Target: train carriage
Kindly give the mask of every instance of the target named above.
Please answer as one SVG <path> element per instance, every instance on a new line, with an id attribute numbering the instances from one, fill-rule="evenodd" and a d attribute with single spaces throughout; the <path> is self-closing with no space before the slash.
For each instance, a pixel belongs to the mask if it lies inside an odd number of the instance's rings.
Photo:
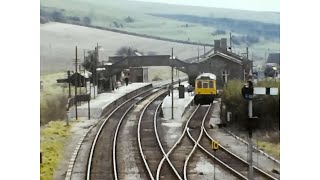
<path id="1" fill-rule="evenodd" d="M 216 85 L 216 77 L 214 74 L 210 73 L 203 73 L 196 78 L 195 83 L 195 96 L 194 100 L 196 104 L 209 104 L 213 101 L 217 94 Z"/>

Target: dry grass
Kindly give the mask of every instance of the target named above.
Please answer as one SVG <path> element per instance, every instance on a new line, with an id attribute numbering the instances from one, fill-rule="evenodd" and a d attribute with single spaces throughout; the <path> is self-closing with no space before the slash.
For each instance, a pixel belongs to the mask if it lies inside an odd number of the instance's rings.
<path id="1" fill-rule="evenodd" d="M 55 169 L 59 162 L 63 153 L 64 144 L 70 133 L 70 127 L 67 127 L 65 122 L 63 121 L 55 121 L 53 122 L 49 122 L 48 124 L 41 128 L 40 135 L 41 150 L 43 155 L 43 162 L 40 166 L 40 172 L 41 180 L 50 180 L 53 178 L 53 174 Z"/>
<path id="2" fill-rule="evenodd" d="M 258 148 L 264 151 L 278 159 L 280 159 L 280 131 L 259 131 L 255 133 L 256 139 L 256 144 Z"/>
<path id="3" fill-rule="evenodd" d="M 280 160 L 280 143 L 278 143 L 276 144 L 264 141 L 257 141 L 257 144 L 258 148 L 266 152 L 276 158 Z"/>

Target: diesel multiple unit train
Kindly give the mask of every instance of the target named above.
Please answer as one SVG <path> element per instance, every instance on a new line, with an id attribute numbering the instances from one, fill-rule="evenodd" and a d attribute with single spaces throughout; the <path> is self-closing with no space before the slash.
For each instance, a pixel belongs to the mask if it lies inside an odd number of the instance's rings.
<path id="1" fill-rule="evenodd" d="M 217 94 L 216 83 L 216 77 L 214 74 L 210 73 L 203 73 L 198 76 L 195 81 L 195 95 L 194 100 L 195 104 L 209 104 L 213 101 Z"/>

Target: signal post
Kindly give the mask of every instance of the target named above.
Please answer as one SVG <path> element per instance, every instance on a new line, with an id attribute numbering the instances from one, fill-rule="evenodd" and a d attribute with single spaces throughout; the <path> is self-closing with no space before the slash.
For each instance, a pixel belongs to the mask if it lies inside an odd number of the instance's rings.
<path id="1" fill-rule="evenodd" d="M 253 106 L 253 95 L 278 95 L 278 88 L 262 87 L 258 87 L 254 88 L 253 83 L 251 79 L 249 79 L 246 85 L 241 89 L 242 95 L 244 99 L 248 100 L 248 119 L 247 123 L 248 137 L 249 135 L 248 142 L 248 148 L 249 158 L 248 156 L 249 166 L 248 179 L 251 180 L 255 179 L 254 178 L 253 171 L 253 167 L 252 148 L 252 134 L 257 122 L 258 117 L 253 117 L 253 110 L 252 112 Z"/>
<path id="2" fill-rule="evenodd" d="M 258 118 L 257 117 L 253 117 L 252 106 L 252 101 L 254 89 L 252 80 L 251 79 L 247 81 L 247 85 L 242 88 L 242 94 L 245 99 L 248 100 L 248 121 L 247 125 L 248 135 L 248 146 L 249 158 L 248 156 L 249 165 L 248 178 L 249 180 L 253 180 L 253 167 L 252 148 L 252 133 L 254 121 Z"/>

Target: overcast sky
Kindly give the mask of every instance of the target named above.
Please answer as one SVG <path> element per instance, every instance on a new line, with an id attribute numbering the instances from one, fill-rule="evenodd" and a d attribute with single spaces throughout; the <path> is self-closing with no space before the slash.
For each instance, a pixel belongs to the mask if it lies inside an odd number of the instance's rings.
<path id="1" fill-rule="evenodd" d="M 267 11 L 280 12 L 280 0 L 136 0 L 139 1 L 155 2 L 173 4 L 185 5 L 200 6 L 209 7 L 226 8 L 257 11 Z"/>

